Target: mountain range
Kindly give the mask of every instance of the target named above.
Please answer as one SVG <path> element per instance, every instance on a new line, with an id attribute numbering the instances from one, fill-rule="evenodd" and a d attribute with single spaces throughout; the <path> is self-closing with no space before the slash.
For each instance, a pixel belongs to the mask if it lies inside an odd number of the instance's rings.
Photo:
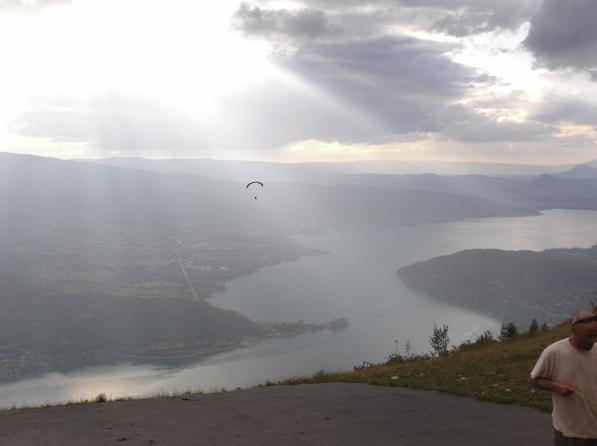
<path id="1" fill-rule="evenodd" d="M 363 184 L 316 184 L 266 181 L 258 200 L 246 186 L 251 176 L 241 182 L 183 173 L 165 173 L 85 162 L 0 153 L 0 254 L 0 326 L 0 379 L 87 361 L 100 361 L 115 358 L 191 356 L 236 346 L 244 341 L 278 333 L 297 333 L 314 328 L 311 324 L 260 325 L 237 313 L 214 308 L 206 299 L 232 279 L 266 266 L 321 252 L 301 246 L 289 236 L 298 232 L 326 230 L 355 225 L 440 222 L 482 217 L 536 215 L 537 210 L 473 196 L 439 191 L 401 189 Z"/>

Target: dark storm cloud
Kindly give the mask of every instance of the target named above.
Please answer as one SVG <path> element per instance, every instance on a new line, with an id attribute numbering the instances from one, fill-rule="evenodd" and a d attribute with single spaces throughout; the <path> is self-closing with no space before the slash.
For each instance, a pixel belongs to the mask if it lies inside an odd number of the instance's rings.
<path id="1" fill-rule="evenodd" d="M 597 4 L 594 0 L 546 0 L 538 14 L 533 17 L 529 33 L 523 44 L 527 48 L 533 53 L 540 65 L 553 69 L 562 68 L 571 68 L 585 70 L 595 73 L 597 65 Z"/>

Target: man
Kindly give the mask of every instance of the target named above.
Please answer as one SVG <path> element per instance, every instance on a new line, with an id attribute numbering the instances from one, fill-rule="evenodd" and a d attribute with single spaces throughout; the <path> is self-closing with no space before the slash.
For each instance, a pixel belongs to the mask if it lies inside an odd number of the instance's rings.
<path id="1" fill-rule="evenodd" d="M 597 346 L 594 345 L 597 340 L 597 316 L 588 311 L 581 311 L 574 316 L 571 326 L 571 336 L 551 344 L 542 353 L 531 373 L 531 383 L 537 388 L 550 391 L 552 395 L 553 407 L 554 444 L 558 446 L 589 445 L 597 446 Z"/>

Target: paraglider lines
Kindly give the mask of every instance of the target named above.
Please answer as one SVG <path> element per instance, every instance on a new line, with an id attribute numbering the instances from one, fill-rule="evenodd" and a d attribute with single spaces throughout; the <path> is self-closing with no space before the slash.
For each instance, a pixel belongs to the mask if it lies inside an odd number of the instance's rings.
<path id="1" fill-rule="evenodd" d="M 254 184 L 258 184 L 262 187 L 264 187 L 264 186 L 263 182 L 259 181 L 252 181 L 246 185 L 246 189 L 249 189 L 250 186 Z M 257 199 L 257 196 L 253 197 L 256 199 Z"/>

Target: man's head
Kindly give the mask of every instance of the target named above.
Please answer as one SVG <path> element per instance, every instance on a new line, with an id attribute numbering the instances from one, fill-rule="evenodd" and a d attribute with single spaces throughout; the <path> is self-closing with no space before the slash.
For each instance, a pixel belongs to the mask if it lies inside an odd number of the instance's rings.
<path id="1" fill-rule="evenodd" d="M 597 317 L 591 311 L 582 311 L 573 316 L 571 327 L 572 333 L 571 337 L 574 345 L 578 348 L 586 350 L 590 350 L 595 342 L 597 342 Z"/>

